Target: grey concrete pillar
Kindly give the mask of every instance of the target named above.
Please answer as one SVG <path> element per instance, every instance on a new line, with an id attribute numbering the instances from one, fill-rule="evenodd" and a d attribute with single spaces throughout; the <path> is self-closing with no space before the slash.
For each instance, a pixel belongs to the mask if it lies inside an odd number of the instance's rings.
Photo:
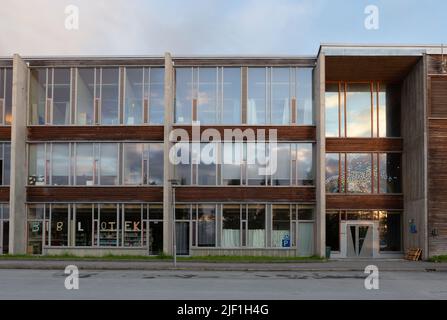
<path id="1" fill-rule="evenodd" d="M 325 58 L 324 54 L 320 53 L 317 60 L 317 64 L 314 73 L 314 88 L 316 132 L 316 243 L 315 254 L 321 256 L 325 256 L 326 238 L 325 240 L 326 231 L 325 220 L 326 212 L 325 174 L 325 159 L 326 155 L 325 146 Z"/>
<path id="2" fill-rule="evenodd" d="M 26 128 L 27 92 L 27 86 L 28 68 L 25 62 L 18 54 L 14 54 L 13 59 L 13 82 L 12 105 L 12 117 L 13 117 L 11 129 L 11 171 L 10 194 L 10 227 L 9 250 L 9 254 L 26 254 L 26 209 L 25 205 L 26 199 Z"/>
<path id="3" fill-rule="evenodd" d="M 169 180 L 173 178 L 173 167 L 169 160 L 169 151 L 172 145 L 172 144 L 169 140 L 169 135 L 171 131 L 174 118 L 174 75 L 173 62 L 170 53 L 165 53 L 165 69 L 164 92 L 165 103 L 164 132 L 164 172 L 163 195 L 163 210 L 164 214 L 163 225 L 163 251 L 168 254 L 173 254 L 173 247 L 172 238 L 173 240 L 172 227 L 173 212 L 172 203 L 172 191 L 171 184 Z"/>

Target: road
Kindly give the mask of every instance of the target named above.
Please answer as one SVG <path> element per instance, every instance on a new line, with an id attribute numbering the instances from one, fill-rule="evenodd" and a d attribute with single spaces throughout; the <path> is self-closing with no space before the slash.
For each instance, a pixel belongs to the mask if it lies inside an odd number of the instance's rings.
<path id="1" fill-rule="evenodd" d="M 447 299 L 447 271 L 385 271 L 379 273 L 379 290 L 365 290 L 364 280 L 367 275 L 356 271 L 327 271 L 309 272 L 287 271 L 261 271 L 257 272 L 235 271 L 187 271 L 177 270 L 173 271 L 119 270 L 80 270 L 79 290 L 67 290 L 64 285 L 66 276 L 62 270 L 16 270 L 2 269 L 0 273 L 0 300 L 14 299 L 175 299 L 205 300 L 210 299 L 246 299 L 250 300 L 267 299 L 415 299 Z"/>

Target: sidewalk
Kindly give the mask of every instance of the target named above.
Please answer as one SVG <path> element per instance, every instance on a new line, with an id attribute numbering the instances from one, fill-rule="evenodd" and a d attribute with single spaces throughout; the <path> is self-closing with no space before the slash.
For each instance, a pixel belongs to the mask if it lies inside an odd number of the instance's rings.
<path id="1" fill-rule="evenodd" d="M 290 263 L 286 262 L 266 263 L 228 263 L 196 262 L 177 262 L 177 266 L 175 269 L 172 262 L 160 261 L 103 261 L 57 260 L 0 260 L 0 269 L 37 269 L 62 270 L 69 265 L 76 265 L 79 269 L 90 270 L 177 270 L 204 271 L 363 271 L 367 265 L 375 265 L 382 271 L 447 272 L 447 263 L 417 262 L 402 260 L 332 260 L 325 262 L 296 262 Z"/>

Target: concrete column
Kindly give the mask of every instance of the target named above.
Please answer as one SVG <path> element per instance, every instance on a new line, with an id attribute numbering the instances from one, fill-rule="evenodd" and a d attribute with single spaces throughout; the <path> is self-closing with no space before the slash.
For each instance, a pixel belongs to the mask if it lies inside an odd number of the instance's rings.
<path id="1" fill-rule="evenodd" d="M 326 243 L 325 238 L 326 228 L 325 224 L 326 206 L 325 181 L 325 109 L 325 58 L 324 54 L 320 53 L 317 60 L 317 64 L 314 71 L 314 88 L 315 110 L 316 132 L 316 242 L 315 255 L 324 256 Z"/>
<path id="2" fill-rule="evenodd" d="M 13 59 L 13 82 L 12 105 L 12 117 L 13 117 L 11 129 L 11 171 L 10 194 L 10 227 L 9 250 L 9 254 L 26 254 L 26 209 L 25 205 L 26 199 L 26 140 L 26 121 L 27 99 L 27 87 L 28 68 L 24 60 L 18 54 L 14 54 Z"/>
<path id="3" fill-rule="evenodd" d="M 163 195 L 163 210 L 164 214 L 163 227 L 163 251 L 168 254 L 173 254 L 172 241 L 173 236 L 172 223 L 173 214 L 172 201 L 172 189 L 169 180 L 173 178 L 173 167 L 169 160 L 169 151 L 172 145 L 172 144 L 169 140 L 169 135 L 172 129 L 174 114 L 174 75 L 173 62 L 170 53 L 165 53 L 165 69 L 164 92 L 165 103 L 164 130 L 164 172 Z"/>

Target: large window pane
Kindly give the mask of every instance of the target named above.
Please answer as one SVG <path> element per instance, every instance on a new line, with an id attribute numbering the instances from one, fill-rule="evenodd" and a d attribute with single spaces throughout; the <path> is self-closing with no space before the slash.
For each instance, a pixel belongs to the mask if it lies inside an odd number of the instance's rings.
<path id="1" fill-rule="evenodd" d="M 100 204 L 100 220 L 99 225 L 100 233 L 99 246 L 117 246 L 118 244 L 117 231 L 118 227 L 117 214 L 117 204 Z"/>
<path id="2" fill-rule="evenodd" d="M 76 109 L 76 124 L 81 125 L 92 125 L 94 121 L 94 100 L 95 90 L 94 92 L 95 84 L 95 70 L 92 68 L 79 68 L 77 75 L 77 87 L 76 92 L 77 96 L 76 98 L 77 102 Z"/>
<path id="3" fill-rule="evenodd" d="M 290 120 L 290 72 L 289 68 L 271 68 L 272 75 L 271 76 L 272 80 L 271 85 L 271 124 L 289 124 Z"/>
<path id="4" fill-rule="evenodd" d="M 291 153 L 290 144 L 277 144 L 276 148 L 277 166 L 276 171 L 273 175 L 272 180 L 272 185 L 290 185 L 291 171 L 290 169 L 291 165 Z"/>
<path id="5" fill-rule="evenodd" d="M 78 143 L 76 146 L 76 185 L 94 185 L 93 174 L 93 144 L 89 143 Z"/>
<path id="6" fill-rule="evenodd" d="M 124 146 L 124 174 L 123 181 L 124 179 L 124 184 L 129 185 L 138 185 L 142 184 L 142 166 L 143 148 L 143 144 L 139 143 L 125 143 Z"/>
<path id="7" fill-rule="evenodd" d="M 11 152 L 11 144 L 9 143 L 4 143 L 3 146 L 3 156 L 2 163 L 3 161 L 2 176 L 2 181 L 1 181 L 3 185 L 10 185 L 11 172 L 10 172 Z"/>
<path id="8" fill-rule="evenodd" d="M 119 68 L 103 68 L 102 71 L 101 96 L 101 124 L 118 124 L 119 122 L 118 114 L 119 90 Z"/>
<path id="9" fill-rule="evenodd" d="M 217 101 L 217 68 L 199 68 L 198 73 L 198 90 L 197 113 L 197 117 L 198 121 L 202 124 L 214 124 L 218 122 Z"/>
<path id="10" fill-rule="evenodd" d="M 55 143 L 52 146 L 52 185 L 69 185 L 69 173 L 70 169 L 69 148 L 69 144 Z"/>
<path id="11" fill-rule="evenodd" d="M 290 221 L 290 205 L 272 205 L 272 247 L 291 247 Z"/>
<path id="12" fill-rule="evenodd" d="M 314 121 L 313 120 L 313 91 L 312 87 L 313 79 L 313 68 L 297 68 L 296 75 L 296 80 L 297 110 L 297 116 L 296 123 L 300 125 L 312 125 Z"/>
<path id="13" fill-rule="evenodd" d="M 339 87 L 338 83 L 326 83 L 325 103 L 325 107 L 326 111 L 325 115 L 326 123 L 326 137 L 339 137 Z"/>
<path id="14" fill-rule="evenodd" d="M 201 155 L 200 164 L 198 164 L 198 185 L 216 185 L 216 176 L 217 154 L 217 143 L 202 143 L 200 146 Z"/>
<path id="15" fill-rule="evenodd" d="M 379 154 L 379 179 L 380 193 L 401 193 L 401 153 L 388 153 L 386 154 Z"/>
<path id="16" fill-rule="evenodd" d="M 223 68 L 223 101 L 222 124 L 241 124 L 241 73 L 240 68 Z"/>
<path id="17" fill-rule="evenodd" d="M 163 143 L 151 143 L 149 147 L 150 148 L 149 155 L 149 182 L 148 180 L 149 185 L 163 185 L 163 172 L 164 166 Z"/>
<path id="18" fill-rule="evenodd" d="M 401 251 L 401 213 L 396 212 L 379 211 L 379 223 L 380 245 L 380 251 Z"/>
<path id="19" fill-rule="evenodd" d="M 215 241 L 216 235 L 216 218 L 215 220 L 216 213 L 216 209 L 215 205 L 198 205 L 198 224 L 197 228 L 198 232 L 198 246 L 205 247 L 214 247 L 216 243 Z"/>
<path id="20" fill-rule="evenodd" d="M 93 222 L 93 213 L 91 204 L 76 204 L 76 212 L 75 235 L 76 233 L 75 240 L 75 246 L 92 246 Z"/>
<path id="21" fill-rule="evenodd" d="M 30 107 L 30 123 L 36 125 L 40 125 L 45 124 L 45 115 L 46 97 L 47 85 L 46 81 L 47 77 L 47 70 L 44 68 L 40 68 L 38 69 L 31 69 L 30 74 L 30 91 L 29 95 Z"/>
<path id="22" fill-rule="evenodd" d="M 124 207 L 124 223 L 123 227 L 124 231 L 124 247 L 137 247 L 142 246 L 142 229 L 143 223 L 141 219 L 142 209 L 140 204 L 126 204 Z"/>
<path id="23" fill-rule="evenodd" d="M 192 68 L 178 68 L 175 70 L 176 74 L 176 83 L 175 106 L 175 123 L 191 123 L 192 117 L 192 107 L 193 89 Z"/>
<path id="24" fill-rule="evenodd" d="M 43 225 L 43 221 L 28 221 L 28 242 L 27 253 L 30 254 L 41 254 L 42 252 L 42 245 Z"/>
<path id="25" fill-rule="evenodd" d="M 401 91 L 399 85 L 387 85 L 380 83 L 379 98 L 379 137 L 401 137 L 400 127 L 401 129 L 401 112 L 400 97 Z"/>
<path id="26" fill-rule="evenodd" d="M 252 247 L 257 248 L 265 247 L 265 205 L 249 205 L 248 208 L 248 247 Z"/>
<path id="27" fill-rule="evenodd" d="M 64 204 L 53 204 L 51 208 L 51 246 L 68 246 L 68 205 Z"/>
<path id="28" fill-rule="evenodd" d="M 301 143 L 297 145 L 297 181 L 298 185 L 314 185 L 314 161 L 313 148 L 313 144 L 309 143 Z"/>
<path id="29" fill-rule="evenodd" d="M 163 124 L 164 120 L 164 68 L 150 68 L 150 86 L 149 109 L 149 120 L 151 124 Z"/>
<path id="30" fill-rule="evenodd" d="M 326 246 L 330 247 L 332 251 L 340 251 L 340 220 L 339 213 L 337 212 L 328 212 L 326 215 Z"/>
<path id="31" fill-rule="evenodd" d="M 353 193 L 372 193 L 372 159 L 371 154 L 359 154 L 351 153 L 347 155 L 347 176 L 348 192 Z"/>
<path id="32" fill-rule="evenodd" d="M 223 183 L 225 185 L 241 185 L 241 168 L 243 145 L 240 143 L 223 142 L 223 145 L 222 177 Z"/>
<path id="33" fill-rule="evenodd" d="M 55 68 L 54 71 L 53 98 L 53 115 L 52 124 L 59 125 L 70 124 L 70 111 L 71 101 L 70 97 L 71 93 L 71 73 L 69 68 Z"/>
<path id="34" fill-rule="evenodd" d="M 241 221 L 240 217 L 241 213 L 240 205 L 223 205 L 222 212 L 222 247 L 231 248 L 236 248 L 241 246 Z"/>
<path id="35" fill-rule="evenodd" d="M 371 85 L 368 83 L 363 84 L 355 83 L 347 83 L 346 104 L 346 113 L 347 137 L 372 137 L 372 121 L 371 116 L 372 104 Z"/>
<path id="36" fill-rule="evenodd" d="M 143 68 L 126 68 L 125 97 L 125 110 L 124 123 L 128 125 L 139 124 L 143 123 Z"/>
<path id="37" fill-rule="evenodd" d="M 248 124 L 267 124 L 267 115 L 266 108 L 267 110 L 266 98 L 266 68 L 248 68 L 248 92 L 247 115 L 247 120 Z"/>
<path id="38" fill-rule="evenodd" d="M 45 144 L 30 144 L 29 147 L 28 171 L 28 185 L 41 185 L 45 184 Z"/>
<path id="39" fill-rule="evenodd" d="M 326 156 L 326 176 L 325 178 L 326 192 L 331 193 L 336 193 L 340 192 L 340 184 L 339 165 L 340 155 L 337 153 L 327 153 Z"/>
<path id="40" fill-rule="evenodd" d="M 189 149 L 189 143 L 178 143 L 174 146 L 176 153 L 177 157 L 182 161 L 174 166 L 174 175 L 176 180 L 178 180 L 181 185 L 191 185 L 191 154 Z"/>
<path id="41" fill-rule="evenodd" d="M 246 143 L 247 167 L 247 185 L 266 185 L 266 177 L 262 171 L 266 168 L 265 164 L 267 159 L 266 154 L 266 144 L 262 143 Z"/>
<path id="42" fill-rule="evenodd" d="M 100 146 L 100 185 L 118 185 L 118 144 L 114 143 L 101 143 Z"/>

